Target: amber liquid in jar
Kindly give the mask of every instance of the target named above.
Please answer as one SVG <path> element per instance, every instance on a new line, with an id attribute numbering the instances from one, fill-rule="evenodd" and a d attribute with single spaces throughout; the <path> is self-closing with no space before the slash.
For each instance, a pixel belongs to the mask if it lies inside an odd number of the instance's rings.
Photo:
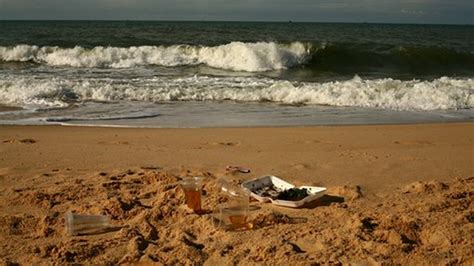
<path id="1" fill-rule="evenodd" d="M 236 229 L 247 227 L 247 216 L 242 214 L 235 214 L 229 216 L 229 219 L 233 228 Z"/>
<path id="2" fill-rule="evenodd" d="M 200 190 L 192 189 L 184 189 L 185 196 L 186 198 L 186 202 L 187 206 L 193 210 L 193 211 L 197 212 L 201 211 L 201 195 Z"/>

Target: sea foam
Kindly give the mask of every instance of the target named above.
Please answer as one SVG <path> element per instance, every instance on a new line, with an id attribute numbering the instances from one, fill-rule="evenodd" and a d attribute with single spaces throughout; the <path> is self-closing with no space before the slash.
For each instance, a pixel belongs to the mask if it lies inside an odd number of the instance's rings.
<path id="1" fill-rule="evenodd" d="M 62 107 L 87 101 L 102 101 L 106 102 L 129 101 L 157 102 L 170 101 L 221 101 L 225 100 L 247 102 L 270 102 L 292 104 L 367 107 L 400 110 L 435 110 L 470 109 L 474 107 L 474 79 L 457 79 L 444 77 L 430 81 L 423 81 L 415 80 L 405 81 L 388 78 L 382 79 L 364 80 L 357 76 L 345 81 L 319 82 L 294 82 L 275 80 L 267 78 L 245 77 L 219 77 L 197 76 L 182 78 L 158 77 L 142 79 L 115 80 L 109 79 L 84 79 L 50 78 L 39 79 L 34 77 L 16 76 L 2 76 L 0 80 L 0 104 L 14 105 L 45 108 L 52 107 Z"/>
<path id="2" fill-rule="evenodd" d="M 299 42 L 288 44 L 279 44 L 272 42 L 245 43 L 241 42 L 232 42 L 228 44 L 212 47 L 184 45 L 162 46 L 142 46 L 122 48 L 118 47 L 96 47 L 89 49 L 78 46 L 71 48 L 49 47 L 42 47 L 27 45 L 19 45 L 12 47 L 0 47 L 0 61 L 15 61 L 24 62 L 28 61 L 55 66 L 86 67 L 117 68 L 128 68 L 138 66 L 154 65 L 167 66 L 180 66 L 204 64 L 211 67 L 237 71 L 244 71 L 253 72 L 283 69 L 304 63 L 310 55 L 310 45 Z"/>

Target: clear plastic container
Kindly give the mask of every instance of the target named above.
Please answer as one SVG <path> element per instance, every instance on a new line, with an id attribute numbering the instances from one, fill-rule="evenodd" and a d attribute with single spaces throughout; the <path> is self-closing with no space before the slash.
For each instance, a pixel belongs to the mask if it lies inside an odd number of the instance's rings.
<path id="1" fill-rule="evenodd" d="M 218 210 L 219 226 L 228 229 L 236 230 L 241 229 L 248 229 L 249 227 L 248 219 L 249 205 L 249 194 L 246 190 L 227 181 L 223 179 L 218 179 L 219 187 L 219 192 L 224 195 L 228 199 L 225 203 L 218 205 Z"/>
<path id="2" fill-rule="evenodd" d="M 185 194 L 185 197 L 187 206 L 195 212 L 198 213 L 202 211 L 201 199 L 202 187 L 202 177 L 185 177 L 180 183 L 181 186 Z"/>
<path id="3" fill-rule="evenodd" d="M 94 234 L 106 232 L 110 228 L 110 218 L 106 216 L 100 215 L 84 215 L 72 213 L 71 211 L 67 211 L 65 215 L 65 226 L 66 234 L 71 236 L 78 235 Z"/>
<path id="4" fill-rule="evenodd" d="M 241 184 L 242 188 L 248 191 L 252 197 L 256 199 L 261 202 L 271 202 L 272 204 L 286 207 L 297 208 L 302 206 L 307 203 L 314 201 L 320 198 L 325 195 L 327 189 L 325 187 L 305 186 L 300 186 L 299 188 L 307 190 L 309 194 L 308 196 L 298 201 L 282 200 L 263 195 L 257 191 L 267 187 L 274 187 L 279 191 L 283 191 L 291 188 L 295 188 L 294 185 L 282 179 L 275 176 L 264 176 L 246 181 Z"/>

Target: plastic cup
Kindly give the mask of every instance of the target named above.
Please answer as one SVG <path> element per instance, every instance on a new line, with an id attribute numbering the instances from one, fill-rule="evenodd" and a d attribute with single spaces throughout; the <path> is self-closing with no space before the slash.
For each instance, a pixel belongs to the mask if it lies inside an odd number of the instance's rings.
<path id="1" fill-rule="evenodd" d="M 202 179 L 201 177 L 188 177 L 183 179 L 180 183 L 181 186 L 185 194 L 185 197 L 187 206 L 195 212 L 198 213 L 202 211 L 201 201 Z"/>
<path id="2" fill-rule="evenodd" d="M 224 203 L 219 205 L 218 204 L 219 214 L 219 227 L 228 230 L 240 230 L 251 229 L 250 224 L 248 220 L 248 206 L 236 205 L 229 205 L 229 203 Z"/>
<path id="3" fill-rule="evenodd" d="M 66 234 L 71 235 L 76 235 L 95 234 L 104 232 L 110 228 L 110 218 L 106 216 L 100 215 L 84 215 L 72 213 L 71 211 L 67 211 L 65 215 L 65 224 Z"/>
<path id="4" fill-rule="evenodd" d="M 217 182 L 219 182 L 220 188 L 220 193 L 222 193 L 227 199 L 227 203 L 229 207 L 236 207 L 244 209 L 248 209 L 249 203 L 249 199 L 250 195 L 248 191 L 242 188 L 224 180 L 225 179 L 221 179 Z"/>
<path id="5" fill-rule="evenodd" d="M 224 180 L 220 180 L 220 190 L 227 199 L 227 202 L 222 204 L 218 205 L 220 226 L 226 229 L 236 230 L 241 229 L 249 229 L 248 217 L 249 207 L 249 194 L 247 191 Z"/>

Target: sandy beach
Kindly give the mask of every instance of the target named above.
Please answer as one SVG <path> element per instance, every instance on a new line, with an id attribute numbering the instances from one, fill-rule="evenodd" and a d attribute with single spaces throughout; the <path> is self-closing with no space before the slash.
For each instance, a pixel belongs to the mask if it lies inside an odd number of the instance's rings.
<path id="1" fill-rule="evenodd" d="M 58 264 L 73 263 L 96 264 L 137 263 L 152 264 L 282 264 L 303 265 L 323 263 L 364 264 L 390 263 L 413 264 L 473 264 L 474 176 L 474 123 L 460 123 L 397 125 L 246 128 L 156 129 L 47 126 L 0 126 L 0 256 L 2 264 Z M 196 215 L 184 206 L 184 194 L 176 183 L 186 176 L 205 176 L 203 207 L 211 213 L 223 199 L 213 190 L 217 177 L 225 177 L 237 184 L 249 179 L 269 174 L 281 177 L 297 185 L 314 185 L 328 187 L 328 194 L 315 203 L 300 209 L 289 209 L 253 201 L 249 220 L 254 225 L 251 230 L 235 232 L 222 230 L 213 224 L 212 213 Z M 69 210 L 79 213 L 100 214 L 109 216 L 117 230 L 101 234 L 71 237 L 64 234 L 64 213 Z M 251 169 L 249 174 L 225 172 L 226 165 L 242 166 Z"/>

